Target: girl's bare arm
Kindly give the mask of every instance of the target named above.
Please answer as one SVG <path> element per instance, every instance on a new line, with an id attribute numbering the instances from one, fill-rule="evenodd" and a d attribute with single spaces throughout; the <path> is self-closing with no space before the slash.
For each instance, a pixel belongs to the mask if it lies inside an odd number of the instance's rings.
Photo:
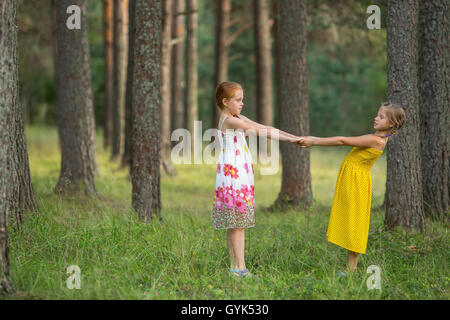
<path id="1" fill-rule="evenodd" d="M 284 135 L 288 137 L 295 138 L 299 138 L 296 136 L 278 129 L 271 126 L 266 126 L 259 123 L 253 121 L 242 115 L 239 115 L 240 118 L 246 122 L 253 125 L 257 127 L 265 128 L 266 130 L 273 129 L 278 130 L 280 135 Z"/>
<path id="2" fill-rule="evenodd" d="M 304 141 L 302 142 L 302 146 L 309 147 L 313 145 L 328 146 L 344 146 L 363 147 L 367 147 L 380 148 L 384 144 L 380 141 L 381 139 L 373 134 L 364 135 L 355 137 L 345 137 L 341 136 L 329 137 L 311 137 L 313 136 L 304 137 Z"/>
<path id="3" fill-rule="evenodd" d="M 256 123 L 254 124 L 235 117 L 230 117 L 225 120 L 227 122 L 227 126 L 233 129 L 237 130 L 241 129 L 245 132 L 248 130 L 253 130 L 258 135 L 266 135 L 271 138 L 279 140 L 279 141 L 296 142 L 300 141 L 301 139 L 300 137 L 292 136 L 288 136 L 280 133 L 277 129 L 273 128 L 269 128 L 263 125 Z"/>

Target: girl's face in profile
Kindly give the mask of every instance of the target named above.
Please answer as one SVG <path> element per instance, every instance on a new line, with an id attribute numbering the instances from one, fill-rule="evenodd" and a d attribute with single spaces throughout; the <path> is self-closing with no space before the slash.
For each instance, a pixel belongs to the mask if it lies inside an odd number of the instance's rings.
<path id="1" fill-rule="evenodd" d="M 388 117 L 387 116 L 386 111 L 384 107 L 380 107 L 378 111 L 378 113 L 374 120 L 374 129 L 378 131 L 387 131 L 391 129 L 392 127 L 392 125 L 391 125 Z"/>
<path id="2" fill-rule="evenodd" d="M 235 94 L 228 100 L 229 99 L 224 99 L 224 103 L 228 108 L 231 114 L 234 115 L 239 115 L 242 109 L 244 104 L 243 101 L 243 91 L 241 90 L 236 90 Z"/>

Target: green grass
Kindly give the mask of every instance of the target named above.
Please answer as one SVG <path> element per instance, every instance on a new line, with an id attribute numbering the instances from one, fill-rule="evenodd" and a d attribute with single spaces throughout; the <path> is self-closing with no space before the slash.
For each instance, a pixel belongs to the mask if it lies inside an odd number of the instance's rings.
<path id="1" fill-rule="evenodd" d="M 7 299 L 448 299 L 449 274 L 448 269 L 449 253 L 447 227 L 428 221 L 424 233 L 409 233 L 399 229 L 388 233 L 383 229 L 384 211 L 372 210 L 367 253 L 360 258 L 358 272 L 343 279 L 335 274 L 345 268 L 347 255 L 344 249 L 327 242 L 326 231 L 336 178 L 340 164 L 349 148 L 311 148 L 311 164 L 314 204 L 309 210 L 268 213 L 259 210 L 274 203 L 280 189 L 281 175 L 261 176 L 256 166 L 255 173 L 256 226 L 246 232 L 246 263 L 254 277 L 247 279 L 235 279 L 230 276 L 228 270 L 229 262 L 225 230 L 215 232 L 211 225 L 211 213 L 215 180 L 215 165 L 176 165 L 177 177 L 162 177 L 163 222 L 156 220 L 150 224 L 142 223 L 131 209 L 131 186 L 126 169 L 118 169 L 118 163 L 109 161 L 109 154 L 102 149 L 102 141 L 97 137 L 97 151 L 100 174 L 96 179 L 96 187 L 108 200 L 103 201 L 56 196 L 52 191 L 59 177 L 60 160 L 57 133 L 55 128 L 28 127 L 27 134 L 32 182 L 40 210 L 39 214 L 27 214 L 22 231 L 10 231 L 10 262 L 11 278 L 16 292 Z M 373 209 L 383 202 L 386 162 L 384 154 L 372 168 L 373 184 Z M 81 270 L 81 290 L 71 290 L 66 287 L 67 269 L 71 265 L 78 265 Z M 373 264 L 381 268 L 381 290 L 368 290 L 366 284 L 368 278 L 367 267 Z"/>

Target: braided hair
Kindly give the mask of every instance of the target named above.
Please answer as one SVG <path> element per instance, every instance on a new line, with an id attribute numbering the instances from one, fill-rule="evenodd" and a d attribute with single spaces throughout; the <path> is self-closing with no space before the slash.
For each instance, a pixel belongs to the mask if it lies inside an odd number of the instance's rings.
<path id="1" fill-rule="evenodd" d="M 398 104 L 387 102 L 383 102 L 380 107 L 384 108 L 386 112 L 386 114 L 391 125 L 393 125 L 393 126 L 390 131 L 390 135 L 392 136 L 396 134 L 400 130 L 403 125 L 405 121 L 406 116 L 405 111 L 402 106 Z"/>

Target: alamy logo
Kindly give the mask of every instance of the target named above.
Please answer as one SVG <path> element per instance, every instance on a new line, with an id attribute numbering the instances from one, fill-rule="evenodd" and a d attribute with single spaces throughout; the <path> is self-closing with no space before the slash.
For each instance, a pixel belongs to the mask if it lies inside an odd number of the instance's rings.
<path id="1" fill-rule="evenodd" d="M 366 284 L 368 289 L 371 290 L 376 289 L 381 290 L 381 270 L 379 266 L 375 265 L 370 265 L 367 269 L 367 273 L 371 274 L 371 275 L 367 280 Z"/>
<path id="2" fill-rule="evenodd" d="M 374 13 L 370 16 L 369 16 L 366 22 L 367 28 L 371 30 L 376 29 L 381 29 L 380 7 L 376 5 L 371 5 L 367 8 L 366 13 Z"/>
<path id="3" fill-rule="evenodd" d="M 171 150 L 171 161 L 175 164 L 200 164 L 204 163 L 209 164 L 217 164 L 219 154 L 226 152 L 221 146 L 219 142 L 219 132 L 217 129 L 209 128 L 202 134 L 202 121 L 194 121 L 194 132 L 192 133 L 188 130 L 183 128 L 179 128 L 173 131 L 171 135 L 171 141 L 178 142 Z M 241 152 L 250 152 L 254 164 L 259 163 L 264 166 L 260 168 L 261 175 L 273 175 L 277 173 L 279 169 L 280 156 L 279 151 L 279 130 L 274 130 L 270 139 L 266 129 L 260 131 L 258 136 L 255 130 L 250 129 L 245 131 L 238 129 L 237 130 L 227 129 L 226 134 L 238 135 L 239 131 L 242 137 L 247 136 L 249 141 L 248 150 L 246 145 Z M 203 142 L 210 141 L 214 137 L 214 141 L 208 145 L 203 149 Z M 243 160 L 238 155 L 236 161 Z"/>
<path id="4" fill-rule="evenodd" d="M 81 10 L 79 6 L 75 5 L 70 5 L 72 6 L 67 7 L 66 14 L 72 14 L 68 17 L 66 21 L 66 25 L 69 30 L 73 30 L 75 29 L 80 30 L 81 28 Z"/>
<path id="5" fill-rule="evenodd" d="M 71 290 L 74 289 L 81 289 L 81 280 L 80 278 L 81 272 L 80 268 L 76 265 L 72 265 L 67 268 L 67 273 L 71 275 L 67 278 L 66 284 L 67 288 Z"/>

